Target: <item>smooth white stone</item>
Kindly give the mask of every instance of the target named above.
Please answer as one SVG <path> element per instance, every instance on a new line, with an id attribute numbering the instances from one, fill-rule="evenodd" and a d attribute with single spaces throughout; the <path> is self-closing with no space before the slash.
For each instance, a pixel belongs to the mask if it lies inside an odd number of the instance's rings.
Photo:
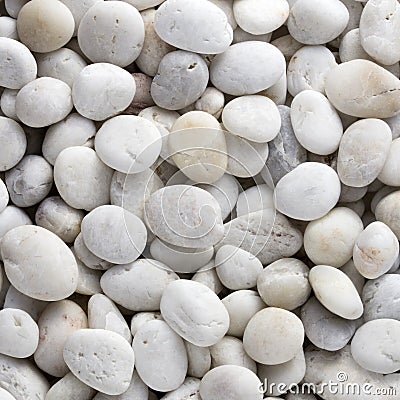
<path id="1" fill-rule="evenodd" d="M 113 332 L 100 329 L 81 329 L 71 334 L 68 338 L 63 351 L 65 361 L 73 374 L 84 383 L 103 393 L 111 395 L 119 395 L 126 391 L 129 387 L 132 377 L 134 366 L 134 353 L 131 347 L 126 340 L 119 335 Z"/>
<path id="2" fill-rule="evenodd" d="M 363 225 L 359 216 L 353 211 L 346 207 L 337 207 L 321 218 L 310 222 L 307 226 L 304 235 L 304 248 L 307 255 L 314 264 L 328 265 L 339 268 L 348 262 L 351 258 L 353 254 L 353 248 L 359 235 L 363 230 Z"/>
<path id="3" fill-rule="evenodd" d="M 156 14 L 154 22 L 154 26 L 157 33 L 164 41 L 180 49 L 190 51 L 197 53 L 212 54 L 222 53 L 228 48 L 232 41 L 233 35 L 232 27 L 230 26 L 226 15 L 219 7 L 208 1 L 204 0 L 198 0 L 194 3 L 189 3 L 184 0 L 167 0 L 158 8 Z M 195 31 L 196 35 L 191 34 Z"/>
<path id="4" fill-rule="evenodd" d="M 329 212 L 336 204 L 340 195 L 340 181 L 335 171 L 330 167 L 324 164 L 313 162 L 307 162 L 300 165 L 283 177 L 278 183 L 275 189 L 275 204 L 278 211 L 292 218 L 307 221 L 314 220 L 320 218 Z M 297 193 L 294 198 L 293 193 Z"/>
<path id="5" fill-rule="evenodd" d="M 256 313 L 249 322 L 245 330 L 243 338 L 244 347 L 248 355 L 254 360 L 260 363 L 270 365 L 281 364 L 290 360 L 300 351 L 304 340 L 304 329 L 301 320 L 293 313 L 283 309 L 272 307 L 268 307 Z"/>
<path id="6" fill-rule="evenodd" d="M 295 135 L 300 144 L 307 150 L 318 155 L 327 155 L 333 153 L 338 149 L 343 133 L 343 127 L 342 122 L 338 114 L 327 98 L 322 94 L 314 90 L 304 90 L 297 94 L 294 98 L 291 105 L 291 121 Z"/>
<path id="7" fill-rule="evenodd" d="M 170 283 L 165 289 L 162 296 L 160 305 L 161 313 L 164 319 L 171 327 L 176 332 L 186 340 L 195 345 L 203 347 L 208 347 L 218 342 L 227 332 L 229 325 L 229 314 L 218 296 L 206 286 L 197 282 L 182 279 Z"/>
<path id="8" fill-rule="evenodd" d="M 1 254 L 4 264 L 7 277 L 16 289 L 29 296 L 39 300 L 52 301 L 63 299 L 71 295 L 77 287 L 78 273 L 77 265 L 72 252 L 60 238 L 51 232 L 41 227 L 29 225 L 23 225 L 10 230 L 3 236 L 1 244 Z"/>
<path id="9" fill-rule="evenodd" d="M 345 319 L 354 320 L 359 318 L 363 313 L 363 305 L 359 295 L 354 285 L 348 276 L 340 270 L 331 266 L 321 265 L 317 265 L 310 270 L 309 279 L 311 285 L 318 300 L 331 312 Z"/>

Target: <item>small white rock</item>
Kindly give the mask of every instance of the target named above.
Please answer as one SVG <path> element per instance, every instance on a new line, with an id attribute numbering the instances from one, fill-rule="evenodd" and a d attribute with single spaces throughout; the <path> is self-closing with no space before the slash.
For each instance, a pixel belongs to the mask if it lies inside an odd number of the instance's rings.
<path id="1" fill-rule="evenodd" d="M 204 285 L 197 282 L 182 279 L 170 283 L 165 289 L 162 296 L 160 307 L 162 315 L 166 322 L 182 337 L 186 340 L 195 345 L 203 347 L 208 347 L 218 342 L 227 332 L 229 325 L 229 314 L 221 301 L 216 294 Z"/>
<path id="2" fill-rule="evenodd" d="M 312 268 L 309 275 L 309 280 L 312 287 L 317 298 L 329 311 L 346 319 L 354 320 L 360 317 L 363 313 L 363 305 L 359 295 L 354 285 L 348 276 L 340 270 L 331 266 L 319 265 Z"/>
<path id="3" fill-rule="evenodd" d="M 131 382 L 134 366 L 134 353 L 131 347 L 126 340 L 116 333 L 100 329 L 80 329 L 69 336 L 63 351 L 65 361 L 73 374 L 83 382 L 89 386 L 106 394 L 113 395 L 117 395 L 121 394 L 127 390 Z"/>

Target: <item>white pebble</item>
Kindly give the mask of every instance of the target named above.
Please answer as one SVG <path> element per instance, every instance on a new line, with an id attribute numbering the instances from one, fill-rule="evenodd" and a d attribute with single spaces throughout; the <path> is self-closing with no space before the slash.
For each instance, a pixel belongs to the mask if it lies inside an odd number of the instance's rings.
<path id="1" fill-rule="evenodd" d="M 96 121 L 101 121 L 116 115 L 127 108 L 133 100 L 135 94 L 136 88 L 135 80 L 131 74 L 118 66 L 106 63 L 95 63 L 83 68 L 74 81 L 72 89 L 72 97 L 74 106 L 81 115 L 89 119 Z M 115 3 L 126 4 L 122 2 L 108 1 L 103 4 L 109 3 Z"/>
<path id="2" fill-rule="evenodd" d="M 2 333 L 2 340 L 0 344 L 0 353 L 17 358 L 26 358 L 31 356 L 36 350 L 39 340 L 39 329 L 36 323 L 29 314 L 22 310 L 10 308 L 0 310 L 0 329 Z"/>
<path id="3" fill-rule="evenodd" d="M 65 202 L 72 207 L 78 209 L 83 209 L 89 211 L 99 206 L 109 203 L 110 197 L 109 191 L 113 170 L 107 166 L 99 159 L 94 150 L 86 147 L 78 146 L 65 148 L 57 157 L 54 166 L 54 181 L 60 195 Z"/>
<path id="4" fill-rule="evenodd" d="M 216 399 L 221 400 L 241 400 L 245 398 L 247 400 L 263 400 L 263 395 L 260 390 L 261 382 L 255 373 L 244 367 L 233 365 L 224 365 L 213 369 L 204 376 L 200 385 L 200 394 L 202 400 L 212 400 Z"/>
<path id="5" fill-rule="evenodd" d="M 353 248 L 359 235 L 363 229 L 363 225 L 359 216 L 353 211 L 346 207 L 337 207 L 321 218 L 310 222 L 307 226 L 304 235 L 304 248 L 307 255 L 314 264 L 328 265 L 339 268 L 348 262 L 351 258 L 353 254 Z"/>
<path id="6" fill-rule="evenodd" d="M 4 211 L 8 204 L 9 200 L 9 194 L 6 186 L 3 180 L 1 178 L 0 181 L 0 214 Z"/>
<path id="7" fill-rule="evenodd" d="M 159 310 L 162 295 L 166 287 L 172 282 L 179 279 L 177 275 L 165 265 L 157 261 L 149 259 L 141 259 L 129 264 L 118 266 L 114 266 L 104 273 L 101 279 L 101 286 L 105 294 L 118 304 L 129 310 L 138 311 L 155 311 Z"/>
<path id="8" fill-rule="evenodd" d="M 1 95 L 1 102 L 0 100 L 1 110 L 4 115 L 16 121 L 20 121 L 19 120 L 16 113 L 16 97 L 18 93 L 18 89 L 4 89 L 3 93 Z"/>
<path id="9" fill-rule="evenodd" d="M 142 49 L 144 38 L 144 24 L 139 12 L 136 8 L 126 2 L 120 1 L 98 1 L 83 15 L 78 30 L 78 39 L 79 45 L 85 56 L 95 63 L 109 63 L 121 67 L 125 67 L 132 63 L 139 55 Z"/>
<path id="10" fill-rule="evenodd" d="M 211 359 L 210 348 L 206 347 L 202 347 L 196 346 L 186 341 L 185 340 L 185 345 L 188 358 L 188 375 L 194 377 L 201 378 L 210 370 L 211 366 Z"/>
<path id="11" fill-rule="evenodd" d="M 131 347 L 126 340 L 116 333 L 100 329 L 80 329 L 69 336 L 64 348 L 64 359 L 71 371 L 76 377 L 89 386 L 103 393 L 111 395 L 117 395 L 121 394 L 127 390 L 131 382 L 134 366 L 134 353 Z"/>
<path id="12" fill-rule="evenodd" d="M 377 221 L 370 224 L 360 233 L 354 246 L 353 255 L 354 265 L 361 275 L 369 279 L 375 279 L 389 271 L 399 255 L 399 243 L 397 238 L 388 226 L 381 222 Z"/>
<path id="13" fill-rule="evenodd" d="M 142 221 L 136 216 L 120 207 L 111 205 L 98 206 L 83 218 L 81 226 L 84 241 L 89 250 L 99 257 L 107 261 L 117 264 L 124 264 L 135 261 L 144 250 L 147 237 L 147 231 Z"/>
<path id="14" fill-rule="evenodd" d="M 238 217 L 257 211 L 269 208 L 274 209 L 273 190 L 266 184 L 261 184 L 249 188 L 240 193 L 238 199 L 236 206 L 236 216 Z"/>
<path id="15" fill-rule="evenodd" d="M 235 18 L 239 26 L 245 31 L 255 35 L 259 35 L 268 33 L 274 31 L 284 24 L 289 15 L 289 3 L 285 0 L 269 0 L 265 1 L 261 0 L 235 0 L 233 4 L 233 9 Z"/>
<path id="16" fill-rule="evenodd" d="M 309 269 L 303 262 L 294 258 L 283 258 L 268 265 L 259 275 L 257 281 L 257 290 L 264 302 L 269 306 L 282 308 L 291 311 L 299 307 L 304 304 L 310 295 L 311 291 L 310 285 L 308 281 Z"/>
<path id="17" fill-rule="evenodd" d="M 336 204 L 340 195 L 340 181 L 335 171 L 330 167 L 322 163 L 308 162 L 300 165 L 283 177 L 278 183 L 275 189 L 275 202 L 277 210 L 290 217 L 301 220 L 309 221 L 320 218 L 329 212 Z M 293 198 L 293 193 L 297 194 Z"/>
<path id="18" fill-rule="evenodd" d="M 132 346 L 136 357 L 136 368 L 140 377 L 151 389 L 164 392 L 175 390 L 183 383 L 187 372 L 188 363 L 186 351 L 183 340 L 170 328 L 166 322 L 158 320 L 154 320 L 146 323 L 139 328 L 134 338 Z"/>
<path id="19" fill-rule="evenodd" d="M 76 290 L 78 275 L 78 271 L 75 259 L 71 251 L 61 239 L 51 232 L 41 227 L 29 225 L 23 225 L 8 231 L 2 239 L 1 248 L 1 254 L 4 264 L 7 277 L 16 289 L 29 296 L 40 300 L 53 301 L 63 299 L 71 295 Z"/>
<path id="20" fill-rule="evenodd" d="M 0 214 L 0 239 L 10 230 L 18 226 L 27 225 L 31 225 L 32 222 L 28 215 L 22 209 L 17 207 L 13 205 L 8 205 Z"/>
<path id="21" fill-rule="evenodd" d="M 254 360 L 260 363 L 270 365 L 282 364 L 294 358 L 294 357 L 302 347 L 304 339 L 304 329 L 301 320 L 293 313 L 283 309 L 272 307 L 268 307 L 256 313 L 249 322 L 245 330 L 243 338 L 244 347 L 248 355 Z"/>
<path id="22" fill-rule="evenodd" d="M 281 127 L 281 120 L 278 108 L 268 97 L 257 95 L 239 97 L 229 102 L 224 108 L 222 114 L 222 120 L 225 128 L 232 133 L 251 141 L 261 143 L 268 142 L 274 139 Z M 250 119 L 250 114 L 252 115 Z"/>
<path id="23" fill-rule="evenodd" d="M 327 155 L 333 153 L 338 149 L 343 133 L 343 128 L 341 120 L 338 114 L 327 98 L 322 94 L 314 90 L 304 90 L 297 94 L 294 98 L 291 105 L 291 121 L 295 135 L 300 144 L 307 150 L 315 154 L 322 155 Z"/>
<path id="24" fill-rule="evenodd" d="M 171 327 L 177 333 L 186 340 L 195 345 L 203 347 L 211 346 L 219 341 L 227 332 L 229 325 L 229 316 L 227 311 L 223 304 L 216 294 L 204 285 L 197 282 L 182 279 L 170 283 L 164 290 L 161 300 L 160 310 L 164 319 Z"/>
<path id="25" fill-rule="evenodd" d="M 281 52 L 274 46 L 268 43 L 257 41 L 247 41 L 232 45 L 222 54 L 216 56 L 212 61 L 210 67 L 210 77 L 211 81 L 216 88 L 227 94 L 237 96 L 244 95 L 255 94 L 272 86 L 279 80 L 285 71 L 286 67 L 285 60 Z"/>
<path id="26" fill-rule="evenodd" d="M 354 320 L 360 317 L 363 313 L 363 305 L 359 295 L 354 285 L 348 276 L 340 270 L 331 266 L 319 265 L 312 268 L 309 275 L 309 280 L 311 285 L 318 300 L 331 312 L 345 319 Z"/>
<path id="27" fill-rule="evenodd" d="M 22 158 L 26 150 L 27 144 L 26 134 L 20 124 L 10 118 L 0 116 L 0 171 L 6 171 L 14 167 Z"/>
<path id="28" fill-rule="evenodd" d="M 386 161 L 390 155 L 391 149 L 397 145 L 392 145 L 392 138 L 391 131 L 387 123 L 379 119 L 368 118 L 355 122 L 346 129 L 339 147 L 337 165 L 338 174 L 342 182 L 347 185 L 354 187 L 363 187 L 372 183 L 379 175 L 384 167 Z M 386 169 L 382 176 L 392 176 L 392 173 Z"/>
<path id="29" fill-rule="evenodd" d="M 366 323 L 357 330 L 353 338 L 351 345 L 351 353 L 354 359 L 361 367 L 373 372 L 384 374 L 395 373 L 400 367 L 399 341 L 400 329 L 400 322 L 392 319 L 377 319 Z"/>
<path id="30" fill-rule="evenodd" d="M 16 19 L 6 16 L 1 16 L 0 19 L 0 37 L 6 37 L 11 39 L 18 40 L 17 23 Z"/>
<path id="31" fill-rule="evenodd" d="M 400 166 L 398 161 L 400 149 L 400 137 L 391 142 L 389 150 L 386 154 L 385 162 L 378 176 L 379 180 L 386 185 L 393 186 L 400 186 L 400 180 L 396 172 Z"/>
<path id="32" fill-rule="evenodd" d="M 146 224 L 154 234 L 163 240 L 174 245 L 192 248 L 205 248 L 215 244 L 220 241 L 224 233 L 220 207 L 214 197 L 204 190 L 199 188 L 187 185 L 175 185 L 160 189 L 153 193 L 145 205 L 145 220 Z M 176 212 L 180 215 L 184 215 L 185 219 L 180 218 L 176 219 Z M 203 209 L 207 209 L 207 214 L 204 213 Z M 201 216 L 201 223 L 198 222 Z"/>
<path id="33" fill-rule="evenodd" d="M 141 117 L 130 115 L 121 115 L 108 120 L 102 126 L 97 133 L 95 139 L 95 148 L 98 155 L 103 162 L 110 167 L 118 171 L 129 174 L 134 174 L 142 172 L 152 165 L 157 159 L 161 150 L 161 136 L 156 126 L 151 122 Z"/>
<path id="34" fill-rule="evenodd" d="M 249 289 L 256 286 L 259 274 L 263 271 L 263 267 L 259 259 L 248 252 L 235 246 L 226 245 L 219 248 L 216 254 L 215 259 L 216 271 L 219 278 L 224 286 L 232 290 Z"/>
<path id="35" fill-rule="evenodd" d="M 189 3 L 184 0 L 166 0 L 157 10 L 154 23 L 155 29 L 158 35 L 166 42 L 180 49 L 198 53 L 211 54 L 223 53 L 228 48 L 232 41 L 233 35 L 232 27 L 229 25 L 226 14 L 218 7 L 209 1 L 203 0 L 198 0 L 194 3 Z M 196 30 L 196 35 L 190 34 Z M 173 29 L 169 28 L 173 25 Z"/>

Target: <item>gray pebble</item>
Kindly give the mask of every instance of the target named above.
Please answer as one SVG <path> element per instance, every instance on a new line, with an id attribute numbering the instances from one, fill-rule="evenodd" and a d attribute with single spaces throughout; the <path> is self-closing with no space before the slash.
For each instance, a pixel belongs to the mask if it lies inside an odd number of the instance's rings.
<path id="1" fill-rule="evenodd" d="M 290 107 L 281 104 L 278 108 L 280 113 L 282 125 L 279 133 L 269 144 L 269 155 L 266 164 L 275 184 L 286 174 L 294 169 L 300 164 L 307 161 L 307 152 L 296 139 L 292 126 L 290 116 Z"/>
<path id="2" fill-rule="evenodd" d="M 352 320 L 346 320 L 332 313 L 322 306 L 315 297 L 311 297 L 301 309 L 301 317 L 305 330 L 306 335 L 311 342 L 316 346 L 322 349 L 330 351 L 336 351 L 344 347 L 350 340 L 356 329 L 356 322 Z"/>
<path id="3" fill-rule="evenodd" d="M 43 157 L 34 155 L 28 155 L 21 160 L 19 164 L 12 169 L 6 172 L 6 183 L 11 199 L 16 206 L 21 207 L 28 207 L 36 204 L 43 200 L 47 196 L 51 189 L 53 182 L 53 171 L 51 166 Z"/>
<path id="4" fill-rule="evenodd" d="M 170 110 L 178 110 L 191 104 L 198 100 L 205 90 L 209 79 L 209 74 L 206 62 L 197 54 L 179 50 L 167 54 L 163 57 L 159 65 L 158 71 L 152 82 L 151 90 L 151 94 L 155 103 L 161 107 Z"/>

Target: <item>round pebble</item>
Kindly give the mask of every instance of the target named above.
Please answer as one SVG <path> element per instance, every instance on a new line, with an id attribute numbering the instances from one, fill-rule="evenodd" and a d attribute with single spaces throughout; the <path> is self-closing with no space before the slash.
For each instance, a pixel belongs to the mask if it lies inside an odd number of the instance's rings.
<path id="1" fill-rule="evenodd" d="M 62 48 L 52 52 L 43 54 L 37 54 L 36 59 L 38 67 L 38 77 L 50 77 L 61 80 L 68 84 L 71 88 L 75 79 L 79 74 L 83 68 L 87 66 L 86 61 L 77 53 L 67 48 Z"/>
<path id="2" fill-rule="evenodd" d="M 353 211 L 346 207 L 337 207 L 332 210 L 322 218 L 312 221 L 308 224 L 304 233 L 304 248 L 307 255 L 314 264 L 328 265 L 339 268 L 348 262 L 351 258 L 353 254 L 353 248 L 359 235 L 363 230 L 363 225 L 359 216 Z"/>
<path id="3" fill-rule="evenodd" d="M 354 246 L 353 255 L 354 265 L 361 275 L 369 279 L 375 279 L 389 271 L 399 255 L 399 243 L 397 238 L 388 226 L 381 222 L 377 221 L 370 224 L 360 233 Z"/>
<path id="4" fill-rule="evenodd" d="M 68 7 L 58 0 L 31 0 L 21 8 L 18 14 L 17 23 L 18 34 L 21 41 L 32 51 L 39 53 L 47 53 L 58 49 L 65 45 L 72 37 L 75 29 L 75 24 L 73 16 Z"/>
<path id="5" fill-rule="evenodd" d="M 325 83 L 328 72 L 337 65 L 335 58 L 332 52 L 324 46 L 318 45 L 312 46 L 304 46 L 302 47 L 294 53 L 289 62 L 287 70 L 287 76 L 288 92 L 293 96 L 295 96 L 304 90 L 315 90 L 323 94 L 325 91 Z"/>
<path id="6" fill-rule="evenodd" d="M 5 271 L 9 280 L 17 290 L 29 296 L 39 300 L 54 301 L 66 298 L 74 292 L 77 286 L 78 270 L 74 256 L 64 242 L 51 232 L 41 227 L 29 225 L 22 225 L 7 232 L 2 239 L 1 250 L 1 255 L 4 263 Z"/>
<path id="7" fill-rule="evenodd" d="M 215 368 L 208 372 L 203 378 L 200 385 L 200 394 L 202 400 L 211 400 L 215 399 L 224 400 L 240 400 L 244 398 L 251 400 L 262 400 L 263 396 L 262 392 L 260 390 L 261 382 L 255 373 L 244 367 L 233 365 L 224 365 Z"/>
<path id="8" fill-rule="evenodd" d="M 273 101 L 266 97 L 257 95 L 239 97 L 229 102 L 224 108 L 222 114 L 222 120 L 225 128 L 232 133 L 251 141 L 261 143 L 268 142 L 274 139 L 278 133 L 281 127 L 281 120 L 278 108 Z M 254 117 L 248 118 L 249 114 L 254 114 Z"/>
<path id="9" fill-rule="evenodd" d="M 6 88 L 13 89 L 20 89 L 25 85 L 32 81 L 36 78 L 37 68 L 36 60 L 26 46 L 16 40 L 10 38 L 0 37 L 0 72 L 1 70 L 0 79 L 0 85 Z"/>
<path id="10" fill-rule="evenodd" d="M 80 22 L 78 30 L 78 39 L 79 45 L 83 53 L 94 63 L 109 63 L 121 67 L 125 67 L 134 62 L 139 55 L 142 49 L 144 38 L 144 24 L 139 12 L 136 8 L 124 1 L 98 1 L 85 13 Z"/>
<path id="11" fill-rule="evenodd" d="M 71 334 L 77 330 L 87 327 L 87 317 L 83 309 L 77 304 L 69 300 L 60 301 L 49 303 L 42 313 L 38 321 L 39 331 L 39 345 L 34 355 L 35 363 L 44 371 L 53 376 L 62 377 L 70 371 L 63 357 L 63 351 L 65 343 Z"/>
<path id="12" fill-rule="evenodd" d="M 311 288 L 308 279 L 309 269 L 302 261 L 292 258 L 283 258 L 270 264 L 258 275 L 257 284 L 257 290 L 264 302 L 269 306 L 282 308 L 291 311 L 299 307 L 306 302 L 311 292 Z"/>
<path id="13" fill-rule="evenodd" d="M 245 31 L 255 35 L 260 35 L 272 32 L 284 24 L 289 15 L 289 3 L 285 0 L 280 0 L 276 1 L 272 0 L 265 1 L 261 0 L 235 0 L 233 6 L 234 16 L 239 26 Z"/>
<path id="14" fill-rule="evenodd" d="M 322 306 L 314 296 L 307 301 L 301 309 L 301 317 L 307 338 L 318 348 L 330 351 L 336 351 L 341 349 L 349 343 L 356 329 L 356 322 L 354 321 L 344 319 L 332 313 Z"/>
<path id="15" fill-rule="evenodd" d="M 28 215 L 22 209 L 17 207 L 13 205 L 8 205 L 0 214 L 0 239 L 10 230 L 18 226 L 27 225 L 31 225 L 32 222 Z"/>
<path id="16" fill-rule="evenodd" d="M 221 215 L 220 207 L 214 197 L 204 190 L 199 188 L 187 185 L 175 185 L 160 189 L 153 193 L 145 204 L 145 220 L 146 224 L 153 233 L 161 239 L 169 243 L 174 245 L 192 248 L 205 248 L 215 244 L 220 241 L 224 233 Z M 185 215 L 185 219 L 176 219 L 176 209 L 181 215 Z"/>
<path id="17" fill-rule="evenodd" d="M 159 64 L 157 73 L 153 80 L 151 87 L 151 95 L 154 101 L 158 106 L 168 110 L 178 110 L 190 105 L 199 99 L 206 89 L 209 78 L 209 74 L 207 65 L 201 56 L 197 54 L 181 50 L 177 50 L 166 54 L 162 59 Z"/>
<path id="18" fill-rule="evenodd" d="M 76 209 L 83 209 L 89 211 L 99 206 L 109 203 L 110 196 L 109 191 L 113 171 L 100 160 L 94 150 L 81 146 L 75 146 L 64 149 L 57 157 L 54 166 L 54 181 L 61 197 L 67 204 Z"/>
<path id="19" fill-rule="evenodd" d="M 242 249 L 229 245 L 225 245 L 218 249 L 215 258 L 216 271 L 219 278 L 224 286 L 231 290 L 248 289 L 253 288 L 257 283 L 257 279 L 259 275 L 263 270 L 263 267 L 259 259 L 248 252 Z"/>
<path id="20" fill-rule="evenodd" d="M 291 112 L 290 116 L 295 135 L 300 144 L 307 150 L 315 154 L 322 155 L 327 155 L 333 153 L 338 149 L 343 133 L 343 127 L 339 115 L 324 95 L 314 90 L 304 90 L 297 94 L 294 98 L 291 105 Z"/>
<path id="21" fill-rule="evenodd" d="M 185 340 L 185 344 L 188 360 L 188 375 L 194 377 L 201 378 L 210 370 L 211 366 L 211 360 L 210 349 L 207 347 L 202 347 L 196 346 L 186 341 Z"/>
<path id="22" fill-rule="evenodd" d="M 138 311 L 154 311 L 159 310 L 161 297 L 166 287 L 172 282 L 180 278 L 176 274 L 165 265 L 160 262 L 149 259 L 140 259 L 130 264 L 115 266 L 111 268 L 103 274 L 100 283 L 104 293 L 117 303 L 129 310 Z"/>
<path id="23" fill-rule="evenodd" d="M 243 347 L 243 344 L 241 340 L 237 338 L 229 336 L 226 336 L 217 343 L 210 347 L 211 363 L 211 369 L 215 368 L 222 365 L 235 365 L 244 367 L 256 373 L 257 371 L 257 366 L 254 360 L 251 359 L 246 353 Z"/>
<path id="24" fill-rule="evenodd" d="M 125 392 L 128 388 L 132 377 L 134 366 L 134 353 L 131 347 L 126 340 L 116 333 L 100 329 L 80 329 L 69 336 L 64 348 L 64 359 L 73 374 L 79 379 L 87 385 L 103 393 L 110 395 L 119 395 Z"/>
<path id="25" fill-rule="evenodd" d="M 274 365 L 283 363 L 292 359 L 301 348 L 304 340 L 304 328 L 299 318 L 291 312 L 283 309 L 272 307 L 268 307 L 256 313 L 249 322 L 245 330 L 243 338 L 243 342 L 246 353 L 254 360 L 260 363 L 270 365 Z"/>
<path id="26" fill-rule="evenodd" d="M 84 217 L 82 221 L 81 228 L 84 241 L 89 250 L 99 257 L 107 261 L 117 264 L 126 264 L 137 259 L 143 251 L 146 243 L 147 235 L 146 229 L 142 221 L 132 213 L 120 207 L 112 205 L 104 205 L 96 208 Z"/>
<path id="27" fill-rule="evenodd" d="M 87 119 L 76 113 L 71 113 L 63 120 L 49 127 L 44 138 L 42 146 L 42 152 L 45 159 L 53 166 L 57 157 L 61 151 L 68 147 L 77 146 L 81 146 L 92 147 L 92 140 L 96 132 L 96 128 L 94 122 L 88 119 Z"/>
<path id="28" fill-rule="evenodd" d="M 376 0 L 372 0 L 371 2 L 365 5 L 359 21 L 361 45 L 366 52 L 378 62 L 385 65 L 392 65 L 400 60 L 400 41 L 397 34 L 397 27 L 400 22 L 400 7 L 397 2 L 389 0 L 380 1 Z"/>
<path id="29" fill-rule="evenodd" d="M 17 121 L 19 120 L 16 113 L 16 109 L 15 105 L 16 101 L 16 97 L 18 93 L 18 89 L 4 89 L 3 93 L 2 93 L 0 102 L 1 110 L 5 116 Z"/>
<path id="30" fill-rule="evenodd" d="M 400 80 L 388 71 L 373 62 L 366 60 L 357 59 L 340 64 L 328 72 L 325 89 L 328 98 L 332 104 L 337 110 L 349 115 L 362 118 L 385 118 L 392 117 L 400 111 Z"/>
<path id="31" fill-rule="evenodd" d="M 0 327 L 2 334 L 2 340 L 0 344 L 0 353 L 17 358 L 26 358 L 31 356 L 36 350 L 39 340 L 39 330 L 36 323 L 27 312 L 19 309 L 7 308 L 0 311 Z"/>
<path id="32" fill-rule="evenodd" d="M 185 346 L 183 340 L 170 328 L 166 322 L 157 320 L 147 322 L 139 328 L 134 338 L 132 346 L 136 357 L 136 368 L 140 377 L 147 386 L 154 390 L 165 392 L 177 389 L 184 381 L 187 372 L 188 362 Z"/>
<path id="33" fill-rule="evenodd" d="M 370 371 L 378 373 L 385 374 L 396 372 L 400 368 L 399 353 L 399 349 L 400 321 L 389 319 L 377 319 L 379 320 L 370 321 L 361 326 L 356 332 L 351 343 L 351 353 L 356 362 L 362 367 Z"/>
<path id="34" fill-rule="evenodd" d="M 132 336 L 135 336 L 137 331 L 138 331 L 141 326 L 150 321 L 157 320 L 162 320 L 161 313 L 157 311 L 158 312 L 139 312 L 133 315 L 133 316 L 131 320 L 131 330 Z"/>
<path id="35" fill-rule="evenodd" d="M 221 301 L 216 294 L 204 285 L 197 282 L 182 279 L 170 283 L 165 289 L 162 295 L 160 307 L 161 313 L 164 319 L 176 333 L 192 344 L 203 347 L 208 347 L 218 342 L 227 332 L 229 325 L 229 314 Z"/>
<path id="36" fill-rule="evenodd" d="M 249 214 L 250 213 L 269 208 L 274 209 L 273 190 L 266 184 L 259 185 L 253 186 L 240 193 L 236 205 L 236 213 L 237 217 Z"/>
<path id="37" fill-rule="evenodd" d="M 285 71 L 285 60 L 281 52 L 274 46 L 268 43 L 257 41 L 248 41 L 232 45 L 223 53 L 213 58 L 210 67 L 210 77 L 211 81 L 216 88 L 227 94 L 237 96 L 255 94 L 272 86 L 279 80 Z"/>
<path id="38" fill-rule="evenodd" d="M 229 25 L 226 14 L 218 7 L 209 1 L 203 0 L 199 0 L 194 3 L 189 3 L 184 0 L 167 0 L 158 8 L 155 16 L 154 25 L 157 34 L 166 42 L 180 49 L 198 53 L 211 54 L 223 53 L 228 48 L 232 41 L 233 35 L 232 27 Z M 193 31 L 197 32 L 195 36 L 191 35 Z"/>
<path id="39" fill-rule="evenodd" d="M 119 206 L 132 213 L 140 218 L 143 218 L 144 205 L 152 193 L 164 186 L 157 174 L 149 168 L 147 168 L 141 172 L 127 175 L 117 171 L 113 175 L 110 188 L 110 196 L 111 204 Z"/>
<path id="40" fill-rule="evenodd" d="M 221 300 L 229 313 L 230 324 L 227 333 L 229 335 L 239 337 L 243 337 L 244 332 L 247 325 L 251 318 L 259 311 L 267 306 L 254 290 L 238 290 L 240 291 L 235 291 Z"/>
<path id="41" fill-rule="evenodd" d="M 327 0 L 323 7 L 315 7 L 314 0 L 296 0 L 292 5 L 287 23 L 289 32 L 294 39 L 303 44 L 315 45 L 327 43 L 339 36 L 343 32 L 347 25 L 349 20 L 349 13 L 345 5 L 340 0 Z"/>
<path id="42" fill-rule="evenodd" d="M 312 162 L 308 162 L 300 165 L 283 177 L 278 183 L 275 189 L 275 204 L 278 211 L 292 218 L 307 221 L 314 220 L 320 218 L 329 212 L 336 204 L 340 195 L 340 181 L 335 171 L 330 167 L 321 163 Z M 293 198 L 293 193 L 297 194 Z"/>
<path id="43" fill-rule="evenodd" d="M 354 285 L 350 279 L 346 274 L 334 267 L 323 265 L 318 265 L 310 269 L 309 280 L 316 297 L 321 303 L 326 308 L 333 313 L 345 319 L 354 320 L 360 317 L 363 313 L 363 305 L 359 295 Z"/>
<path id="44" fill-rule="evenodd" d="M 95 139 L 95 149 L 98 155 L 103 162 L 110 167 L 118 171 L 129 174 L 134 174 L 142 172 L 152 165 L 157 159 L 161 150 L 161 136 L 156 126 L 151 122 L 141 117 L 130 115 L 121 115 L 108 120 L 102 126 L 97 133 Z"/>
<path id="45" fill-rule="evenodd" d="M 51 166 L 43 157 L 34 155 L 27 155 L 13 168 L 5 173 L 5 177 L 6 185 L 12 201 L 17 207 L 30 207 L 42 201 L 50 192 L 53 182 L 53 171 Z"/>
<path id="46" fill-rule="evenodd" d="M 13 18 L 6 16 L 1 16 L 0 19 L 0 36 L 2 37 L 6 37 L 11 39 L 18 40 L 17 25 L 17 21 Z"/>
<path id="47" fill-rule="evenodd" d="M 18 93 L 16 97 L 16 113 L 20 121 L 29 126 L 36 128 L 49 126 L 62 120 L 70 113 L 73 107 L 70 87 L 63 81 L 49 77 L 43 77 L 34 80 L 23 87 Z"/>
<path id="48" fill-rule="evenodd" d="M 95 121 L 101 121 L 116 115 L 127 108 L 133 100 L 135 94 L 136 88 L 135 80 L 130 73 L 115 65 L 104 63 L 95 63 L 83 68 L 79 75 L 75 78 L 72 89 L 72 94 L 73 104 L 76 109 L 82 116 Z M 108 1 L 103 3 L 116 3 L 125 4 L 124 2 Z"/>
<path id="49" fill-rule="evenodd" d="M 88 303 L 88 326 L 92 329 L 105 329 L 117 333 L 126 339 L 130 344 L 132 340 L 131 332 L 128 325 L 118 308 L 108 297 L 100 293 L 90 296 Z"/>
<path id="50" fill-rule="evenodd" d="M 345 132 L 339 147 L 337 165 L 337 169 L 340 180 L 345 184 L 354 187 L 363 187 L 373 182 L 380 174 L 390 153 L 392 140 L 391 135 L 391 131 L 387 123 L 379 119 L 368 118 L 356 122 L 348 127 Z M 389 176 L 393 175 L 389 171 Z"/>
<path id="51" fill-rule="evenodd" d="M 53 196 L 45 199 L 38 208 L 35 215 L 35 221 L 37 225 L 49 230 L 61 238 L 64 242 L 69 243 L 73 242 L 79 233 L 80 231 L 80 225 L 85 214 L 81 210 L 77 210 L 71 207 L 67 204 L 58 196 Z"/>

